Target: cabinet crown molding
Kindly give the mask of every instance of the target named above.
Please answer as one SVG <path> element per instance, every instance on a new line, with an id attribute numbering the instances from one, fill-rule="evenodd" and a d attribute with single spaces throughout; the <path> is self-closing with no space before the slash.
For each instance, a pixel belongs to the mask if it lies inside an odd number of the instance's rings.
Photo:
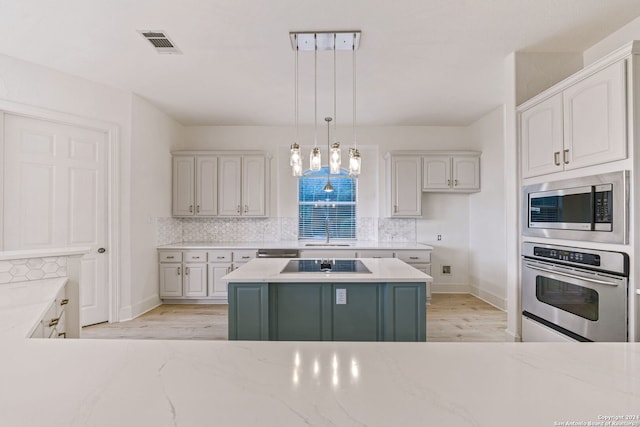
<path id="1" fill-rule="evenodd" d="M 269 159 L 273 158 L 272 157 L 271 153 L 266 151 L 254 150 L 178 150 L 174 151 L 170 151 L 172 156 L 239 156 L 260 155 L 264 156 Z"/>
<path id="2" fill-rule="evenodd" d="M 437 156 L 441 155 L 458 156 L 479 156 L 483 153 L 481 151 L 463 150 L 401 150 L 399 151 L 390 151 L 384 154 L 384 158 L 387 159 L 397 156 L 431 156 L 435 155 Z"/>

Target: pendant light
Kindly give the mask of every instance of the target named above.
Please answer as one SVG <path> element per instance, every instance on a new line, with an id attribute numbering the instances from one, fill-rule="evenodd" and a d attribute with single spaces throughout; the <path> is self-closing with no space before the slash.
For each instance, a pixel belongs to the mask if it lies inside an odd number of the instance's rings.
<path id="1" fill-rule="evenodd" d="M 302 176 L 302 170 L 303 170 L 301 153 L 300 152 L 300 147 L 298 143 L 299 139 L 299 95 L 298 91 L 299 87 L 298 80 L 299 82 L 298 61 L 299 50 L 297 47 L 297 35 L 295 36 L 296 42 L 295 62 L 294 71 L 295 78 L 294 91 L 294 111 L 295 133 L 295 139 L 290 148 L 290 165 L 292 168 L 292 176 Z"/>
<path id="2" fill-rule="evenodd" d="M 353 75 L 352 79 L 353 99 L 353 137 L 354 147 L 349 149 L 349 174 L 352 176 L 358 176 L 361 171 L 361 159 L 360 154 L 357 148 L 356 121 L 356 37 L 354 34 L 354 41 L 352 53 L 352 67 Z"/>
<path id="3" fill-rule="evenodd" d="M 340 174 L 341 158 L 340 144 L 337 140 L 337 92 L 336 88 L 337 84 L 336 73 L 336 51 L 335 47 L 336 43 L 336 36 L 334 33 L 333 66 L 333 81 L 334 91 L 333 95 L 334 107 L 334 138 L 335 142 L 331 145 L 331 150 L 328 149 L 329 157 L 329 166 L 331 174 Z"/>
<path id="4" fill-rule="evenodd" d="M 310 170 L 315 171 L 319 171 L 321 168 L 321 155 L 320 150 L 317 146 L 317 53 L 318 49 L 317 42 L 317 37 L 318 36 L 314 35 L 314 147 L 310 155 Z"/>
<path id="5" fill-rule="evenodd" d="M 323 186 L 323 191 L 329 193 L 334 191 L 334 189 L 330 181 L 330 173 L 332 173 L 329 169 L 327 172 L 327 181 L 324 187 Z M 327 122 L 327 148 L 329 152 L 330 140 L 330 123 L 332 119 L 331 117 L 325 117 L 325 121 Z"/>

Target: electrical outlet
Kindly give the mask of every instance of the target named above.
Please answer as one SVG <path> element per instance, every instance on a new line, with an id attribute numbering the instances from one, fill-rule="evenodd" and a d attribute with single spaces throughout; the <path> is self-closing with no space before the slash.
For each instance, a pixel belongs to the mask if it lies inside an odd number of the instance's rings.
<path id="1" fill-rule="evenodd" d="M 440 241 L 442 240 L 442 235 L 440 234 L 437 235 L 437 240 Z"/>
<path id="2" fill-rule="evenodd" d="M 442 275 L 451 275 L 451 266 L 449 265 L 442 265 Z"/>

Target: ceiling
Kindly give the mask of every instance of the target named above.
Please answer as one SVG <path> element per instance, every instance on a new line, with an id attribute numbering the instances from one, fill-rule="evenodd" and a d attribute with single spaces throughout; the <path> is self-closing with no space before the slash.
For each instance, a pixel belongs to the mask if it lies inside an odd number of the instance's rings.
<path id="1" fill-rule="evenodd" d="M 294 117 L 294 55 L 289 39 L 289 31 L 332 30 L 360 30 L 362 34 L 357 57 L 357 116 L 359 124 L 396 125 L 467 125 L 502 103 L 503 60 L 512 51 L 581 52 L 640 15 L 640 0 L 349 0 L 280 0 L 276 1 L 254 0 L 0 0 L 0 53 L 133 92 L 144 97 L 184 125 L 292 125 Z M 350 123 L 352 115 L 352 53 L 337 52 L 337 123 Z M 318 120 L 333 114 L 332 55 L 326 51 L 318 54 Z M 313 53 L 300 53 L 300 122 L 314 122 L 313 82 Z M 184 54 L 160 56 L 136 30 L 164 30 Z"/>

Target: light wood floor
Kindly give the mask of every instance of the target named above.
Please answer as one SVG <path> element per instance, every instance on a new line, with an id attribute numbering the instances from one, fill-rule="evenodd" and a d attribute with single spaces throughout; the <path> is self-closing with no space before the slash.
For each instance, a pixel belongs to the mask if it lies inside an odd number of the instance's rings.
<path id="1" fill-rule="evenodd" d="M 227 340 L 227 305 L 210 305 L 182 304 L 180 305 L 162 305 L 139 317 L 130 321 L 110 324 L 105 323 L 82 328 L 82 338 L 109 339 L 164 339 Z M 498 342 L 505 341 L 506 313 L 490 305 L 471 295 L 463 294 L 433 294 L 432 303 L 427 308 L 427 341 L 438 342 Z"/>

